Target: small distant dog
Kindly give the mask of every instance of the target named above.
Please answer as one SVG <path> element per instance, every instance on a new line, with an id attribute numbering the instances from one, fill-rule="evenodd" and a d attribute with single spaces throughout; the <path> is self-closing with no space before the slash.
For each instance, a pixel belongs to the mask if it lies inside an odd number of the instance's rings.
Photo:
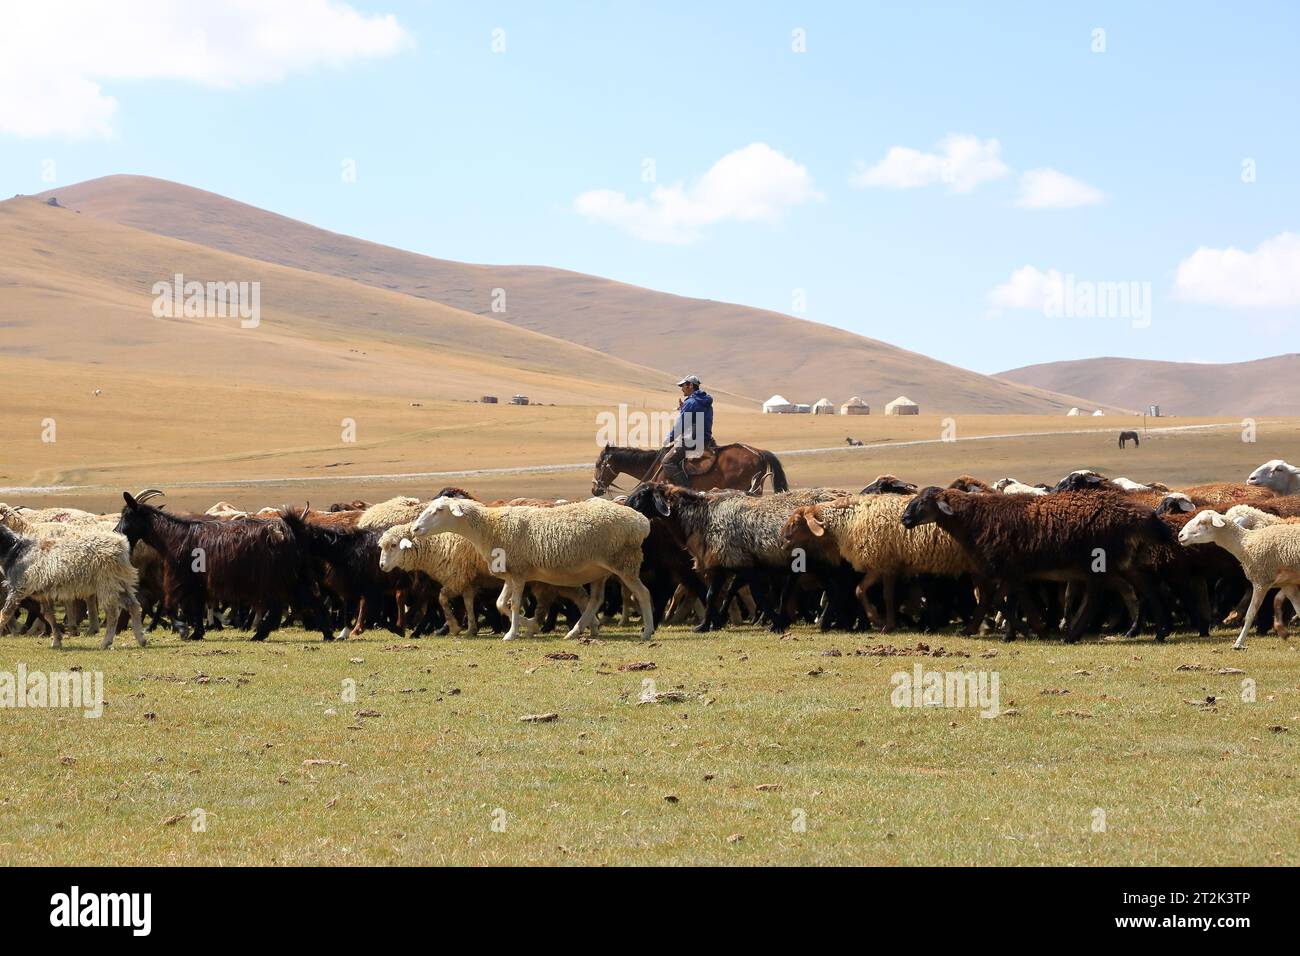
<path id="1" fill-rule="evenodd" d="M 846 437 L 846 441 L 849 446 L 856 447 L 862 447 L 864 443 L 851 437 Z"/>

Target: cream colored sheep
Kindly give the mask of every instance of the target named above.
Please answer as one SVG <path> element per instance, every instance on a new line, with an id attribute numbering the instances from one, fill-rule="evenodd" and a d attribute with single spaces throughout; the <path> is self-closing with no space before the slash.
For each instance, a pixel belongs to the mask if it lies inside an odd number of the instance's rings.
<path id="1" fill-rule="evenodd" d="M 468 634 L 477 635 L 477 622 L 474 602 L 478 589 L 490 587 L 496 589 L 500 581 L 490 573 L 487 562 L 466 537 L 452 533 L 418 536 L 410 522 L 388 528 L 379 539 L 379 562 L 381 569 L 387 572 L 396 569 L 421 572 L 440 584 L 439 599 L 450 633 L 455 637 L 461 630 L 452 602 L 455 597 L 461 597 L 466 608 Z"/>
<path id="2" fill-rule="evenodd" d="M 1179 541 L 1184 545 L 1215 543 L 1236 557 L 1252 587 L 1252 594 L 1241 632 L 1233 645 L 1234 649 L 1245 649 L 1245 638 L 1268 591 L 1272 588 L 1292 588 L 1290 598 L 1295 609 L 1300 613 L 1300 600 L 1294 589 L 1300 585 L 1300 525 L 1284 522 L 1248 529 L 1237 521 L 1213 511 L 1206 511 L 1192 517 L 1179 533 Z"/>
<path id="3" fill-rule="evenodd" d="M 111 647 L 115 636 L 120 608 L 124 605 L 129 612 L 137 642 L 145 647 L 141 618 L 141 609 L 135 594 L 137 573 L 130 559 L 130 547 L 124 535 L 92 529 L 55 536 L 34 536 L 16 533 L 0 524 L 0 569 L 7 591 L 0 613 L 0 630 L 7 626 L 21 601 L 30 597 L 37 597 L 53 636 L 52 647 L 60 647 L 62 636 L 54 617 L 52 602 L 96 597 L 106 613 L 106 633 L 100 647 Z"/>
<path id="4" fill-rule="evenodd" d="M 357 522 L 357 528 L 373 528 L 384 529 L 396 525 L 414 522 L 425 509 L 428 504 L 410 496 L 399 496 L 375 504 L 364 510 Z"/>
<path id="5" fill-rule="evenodd" d="M 876 616 L 866 597 L 867 591 L 878 582 L 884 582 L 886 614 L 883 630 L 892 630 L 896 624 L 895 583 L 900 575 L 928 574 L 953 577 L 975 572 L 975 566 L 960 544 L 951 535 L 931 523 L 909 530 L 902 526 L 901 517 L 914 497 L 909 495 L 868 495 L 848 497 L 797 509 L 786 524 L 784 537 L 790 547 L 830 549 L 864 576 L 857 589 L 857 594 L 869 616 Z"/>
<path id="6" fill-rule="evenodd" d="M 497 603 L 503 613 L 508 605 L 512 623 L 504 639 L 518 637 L 525 584 L 531 580 L 561 586 L 591 585 L 591 593 L 582 616 L 565 637 L 575 637 L 592 624 L 604 595 L 604 583 L 610 575 L 617 576 L 642 609 L 654 607 L 649 594 L 639 577 L 643 543 L 651 530 L 648 519 L 629 508 L 599 499 L 547 507 L 525 506 L 490 507 L 471 500 L 441 497 L 432 502 L 415 522 L 412 530 L 418 535 L 452 532 L 468 539 L 487 563 L 491 573 L 507 582 Z M 643 621 L 642 640 L 648 640 L 654 631 L 653 615 L 647 614 Z"/>
<path id="7" fill-rule="evenodd" d="M 1014 478 L 1008 477 L 997 481 L 992 485 L 995 489 L 1004 494 L 1018 494 L 1043 495 L 1048 493 L 1047 489 L 1023 483 Z"/>

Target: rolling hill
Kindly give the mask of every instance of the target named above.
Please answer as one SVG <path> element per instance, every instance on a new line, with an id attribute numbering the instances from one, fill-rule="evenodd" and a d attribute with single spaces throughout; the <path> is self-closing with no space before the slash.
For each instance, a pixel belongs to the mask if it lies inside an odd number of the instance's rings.
<path id="1" fill-rule="evenodd" d="M 1144 408 L 1152 404 L 1160 405 L 1163 413 L 1184 416 L 1226 416 L 1300 415 L 1300 354 L 1292 353 L 1246 362 L 1218 364 L 1181 363 L 1108 357 L 1033 365 L 1000 373 L 997 377 L 1021 385 L 1096 396 L 1100 401 L 1132 408 Z"/>
<path id="2" fill-rule="evenodd" d="M 378 290 L 395 309 L 400 296 L 406 315 L 430 301 L 490 323 L 495 335 L 508 326 L 658 371 L 659 390 L 679 371 L 681 337 L 689 333 L 695 365 L 708 376 L 709 388 L 755 404 L 778 390 L 794 401 L 812 401 L 825 395 L 838 402 L 859 394 L 878 409 L 898 394 L 908 394 L 926 411 L 1056 414 L 1073 405 L 1096 407 L 1091 400 L 981 375 L 854 333 L 760 309 L 662 293 L 596 277 L 540 266 L 468 264 L 428 257 L 330 232 L 199 189 L 147 177 L 111 176 L 43 193 L 84 217 L 295 270 Z M 412 322 L 391 318 L 386 307 L 347 310 L 318 299 L 318 320 L 365 329 L 399 326 L 403 333 L 420 337 Z M 492 289 L 507 289 L 508 312 L 491 312 Z M 518 347 L 507 358 L 523 360 Z"/>

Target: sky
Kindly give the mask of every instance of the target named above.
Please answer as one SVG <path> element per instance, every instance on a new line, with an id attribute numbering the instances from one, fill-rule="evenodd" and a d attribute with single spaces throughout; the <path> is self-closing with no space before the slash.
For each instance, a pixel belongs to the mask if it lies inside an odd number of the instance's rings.
<path id="1" fill-rule="evenodd" d="M 0 195 L 31 193 L 114 173 L 146 174 L 195 186 L 343 233 L 446 259 L 556 266 L 676 293 L 761 307 L 840 327 L 985 373 L 1041 362 L 1109 355 L 1189 361 L 1242 361 L 1299 349 L 1300 294 L 1300 5 L 1292 3 L 789 3 L 607 2 L 489 3 L 166 0 L 0 0 Z"/>

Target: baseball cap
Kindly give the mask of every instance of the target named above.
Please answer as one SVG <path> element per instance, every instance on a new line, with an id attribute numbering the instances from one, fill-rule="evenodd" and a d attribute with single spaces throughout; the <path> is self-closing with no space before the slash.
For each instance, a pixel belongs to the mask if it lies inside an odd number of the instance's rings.
<path id="1" fill-rule="evenodd" d="M 699 377 L 694 375 L 688 375 L 676 384 L 678 387 L 688 384 L 690 384 L 698 387 L 701 383 Z"/>

